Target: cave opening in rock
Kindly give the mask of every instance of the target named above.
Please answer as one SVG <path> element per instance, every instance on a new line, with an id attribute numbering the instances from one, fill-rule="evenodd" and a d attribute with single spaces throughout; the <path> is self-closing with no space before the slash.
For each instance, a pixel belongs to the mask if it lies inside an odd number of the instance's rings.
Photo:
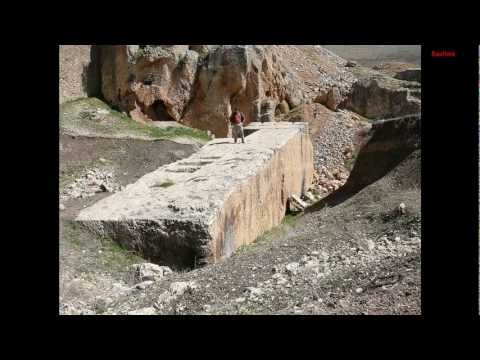
<path id="1" fill-rule="evenodd" d="M 152 104 L 151 108 L 152 118 L 153 121 L 175 121 L 175 119 L 169 114 L 163 101 L 159 100 L 157 100 Z"/>

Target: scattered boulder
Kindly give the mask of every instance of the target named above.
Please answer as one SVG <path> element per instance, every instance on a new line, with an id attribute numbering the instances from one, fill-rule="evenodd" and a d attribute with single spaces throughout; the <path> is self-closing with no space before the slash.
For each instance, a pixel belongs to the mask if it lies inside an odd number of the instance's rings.
<path id="1" fill-rule="evenodd" d="M 301 105 L 303 102 L 303 98 L 302 94 L 300 90 L 292 90 L 294 91 L 288 93 L 286 97 L 286 100 L 290 108 L 294 108 Z"/>
<path id="2" fill-rule="evenodd" d="M 316 201 L 317 200 L 316 198 L 311 192 L 307 191 L 304 195 L 306 199 L 312 202 Z"/>
<path id="3" fill-rule="evenodd" d="M 147 281 L 157 281 L 161 279 L 168 274 L 172 273 L 172 270 L 167 266 L 161 266 L 151 263 L 143 263 L 139 264 L 135 264 L 131 266 L 134 272 L 134 276 L 136 281 L 144 282 Z"/>
<path id="4" fill-rule="evenodd" d="M 144 281 L 139 283 L 135 285 L 135 289 L 140 290 L 144 290 L 150 286 L 155 282 L 151 280 L 147 280 L 149 281 Z"/>
<path id="5" fill-rule="evenodd" d="M 293 122 L 306 122 L 310 123 L 314 120 L 314 116 L 312 106 L 307 104 L 303 104 L 291 110 L 286 114 L 282 117 L 281 116 L 280 121 Z"/>
<path id="6" fill-rule="evenodd" d="M 337 111 L 337 109 L 342 100 L 342 98 L 339 91 L 337 87 L 332 87 L 329 91 L 327 95 L 326 107 L 333 111 Z"/>
<path id="7" fill-rule="evenodd" d="M 320 90 L 318 94 L 314 100 L 315 103 L 318 103 L 324 105 L 327 103 L 328 95 L 328 90 L 323 89 L 321 90 Z"/>
<path id="8" fill-rule="evenodd" d="M 371 251 L 375 248 L 375 242 L 373 240 L 369 239 L 367 239 L 366 242 L 368 250 Z"/>
<path id="9" fill-rule="evenodd" d="M 66 210 L 65 209 L 65 206 L 62 204 L 59 205 L 59 210 L 62 211 Z"/>
<path id="10" fill-rule="evenodd" d="M 94 305 L 96 313 L 104 313 L 107 309 L 113 302 L 113 301 L 111 298 L 107 297 L 100 297 L 95 300 L 95 305 Z"/>
<path id="11" fill-rule="evenodd" d="M 399 72 L 394 76 L 397 79 L 401 80 L 410 81 L 421 82 L 421 69 L 419 68 L 415 68 L 411 69 L 407 69 Z"/>
<path id="12" fill-rule="evenodd" d="M 345 67 L 356 67 L 357 65 L 358 64 L 354 61 L 350 61 L 350 60 L 346 62 Z"/>
<path id="13" fill-rule="evenodd" d="M 113 178 L 113 174 L 110 170 L 104 169 L 89 169 L 62 190 L 60 198 L 63 200 L 67 200 L 73 198 L 83 198 L 92 196 L 100 192 L 115 192 L 120 190 L 120 185 L 116 183 Z"/>
<path id="14" fill-rule="evenodd" d="M 314 100 L 315 103 L 318 103 L 324 105 L 328 108 L 333 111 L 336 111 L 338 107 L 341 103 L 342 101 L 342 97 L 338 88 L 334 86 L 327 90 L 323 89 L 320 90 Z"/>
<path id="15" fill-rule="evenodd" d="M 261 109 L 261 113 L 260 122 L 271 122 L 275 121 L 275 102 L 269 99 L 262 101 Z"/>
<path id="16" fill-rule="evenodd" d="M 213 46 L 207 45 L 189 45 L 189 49 L 196 52 L 201 56 L 207 56 Z"/>
<path id="17" fill-rule="evenodd" d="M 290 110 L 288 103 L 286 100 L 283 100 L 278 104 L 277 109 L 278 113 L 281 114 L 285 114 L 289 112 Z"/>
<path id="18" fill-rule="evenodd" d="M 195 281 L 188 281 L 186 282 L 175 282 L 171 284 L 168 290 L 163 292 L 157 299 L 157 305 L 160 308 L 167 306 L 170 302 L 180 296 L 181 296 L 187 292 L 191 292 L 198 288 L 198 286 Z"/>
<path id="19" fill-rule="evenodd" d="M 292 275 L 296 274 L 299 270 L 299 264 L 297 262 L 293 262 L 286 265 L 285 268 L 287 274 Z"/>
<path id="20" fill-rule="evenodd" d="M 176 296 L 180 296 L 184 294 L 185 292 L 190 291 L 191 291 L 197 288 L 199 286 L 193 281 L 190 281 L 186 282 L 175 282 L 170 285 L 169 291 L 172 295 Z"/>
<path id="21" fill-rule="evenodd" d="M 157 312 L 156 311 L 154 307 L 145 307 L 147 308 L 143 308 L 131 311 L 126 314 L 128 315 L 156 315 Z"/>
<path id="22" fill-rule="evenodd" d="M 247 287 L 245 291 L 249 296 L 250 299 L 256 299 L 262 296 L 264 292 L 262 289 L 253 287 Z"/>

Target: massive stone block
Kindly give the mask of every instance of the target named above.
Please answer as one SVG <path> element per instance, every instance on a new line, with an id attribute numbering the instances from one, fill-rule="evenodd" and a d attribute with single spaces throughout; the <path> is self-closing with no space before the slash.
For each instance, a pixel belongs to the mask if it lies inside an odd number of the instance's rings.
<path id="1" fill-rule="evenodd" d="M 211 141 L 190 157 L 162 167 L 144 176 L 124 190 L 104 199 L 80 212 L 76 220 L 89 229 L 112 238 L 128 248 L 137 250 L 150 260 L 178 268 L 193 267 L 213 262 L 231 255 L 238 247 L 252 242 L 263 233 L 280 224 L 286 212 L 288 198 L 293 194 L 300 195 L 310 187 L 313 175 L 313 151 L 306 123 L 273 123 L 251 123 L 247 130 L 246 144 L 234 144 L 231 138 L 221 138 Z"/>

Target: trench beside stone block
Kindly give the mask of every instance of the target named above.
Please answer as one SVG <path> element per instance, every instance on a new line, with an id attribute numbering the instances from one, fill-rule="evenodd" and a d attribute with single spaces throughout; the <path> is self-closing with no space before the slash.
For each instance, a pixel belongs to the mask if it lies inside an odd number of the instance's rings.
<path id="1" fill-rule="evenodd" d="M 76 220 L 88 229 L 109 237 L 130 249 L 134 249 L 153 261 L 178 268 L 193 267 L 210 263 L 229 256 L 239 247 L 252 242 L 263 233 L 280 224 L 285 214 L 288 198 L 292 195 L 301 195 L 310 187 L 313 176 L 313 150 L 308 131 L 308 123 L 251 123 L 247 128 L 251 130 L 245 144 L 234 144 L 232 138 L 220 138 L 211 141 L 190 157 L 164 166 L 140 178 L 137 182 L 81 211 Z"/>

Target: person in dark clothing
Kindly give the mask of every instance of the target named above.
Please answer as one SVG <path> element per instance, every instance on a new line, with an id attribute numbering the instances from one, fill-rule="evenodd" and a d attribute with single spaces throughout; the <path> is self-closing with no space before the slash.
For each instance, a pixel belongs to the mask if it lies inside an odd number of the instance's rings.
<path id="1" fill-rule="evenodd" d="M 244 114 L 237 109 L 235 109 L 235 110 L 230 117 L 230 122 L 232 125 L 232 133 L 234 140 L 235 143 L 237 143 L 237 139 L 240 138 L 242 139 L 242 143 L 245 143 L 244 136 L 243 125 L 245 118 Z"/>

